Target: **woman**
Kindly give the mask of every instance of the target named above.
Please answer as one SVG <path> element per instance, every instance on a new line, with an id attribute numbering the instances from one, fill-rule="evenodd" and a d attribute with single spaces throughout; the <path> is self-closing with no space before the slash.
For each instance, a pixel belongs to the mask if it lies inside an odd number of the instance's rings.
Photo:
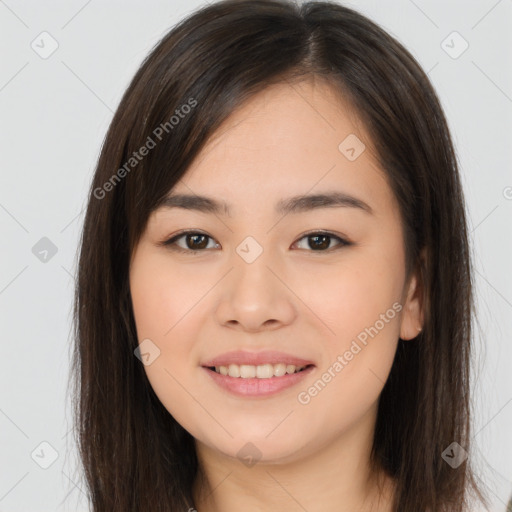
<path id="1" fill-rule="evenodd" d="M 82 239 L 76 295 L 76 410 L 80 450 L 94 511 L 247 510 L 468 511 L 473 494 L 485 503 L 470 464 L 469 372 L 472 304 L 471 272 L 464 201 L 455 155 L 445 117 L 428 78 L 408 51 L 372 21 L 336 3 L 251 0 L 227 0 L 199 9 L 171 30 L 150 53 L 129 85 L 109 128 L 92 183 Z"/>

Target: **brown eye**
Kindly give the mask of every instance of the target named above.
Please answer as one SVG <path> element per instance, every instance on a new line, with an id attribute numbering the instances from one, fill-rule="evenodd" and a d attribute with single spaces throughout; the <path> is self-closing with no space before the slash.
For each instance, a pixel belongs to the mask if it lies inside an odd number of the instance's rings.
<path id="1" fill-rule="evenodd" d="M 350 243 L 342 238 L 331 233 L 315 232 L 303 236 L 300 240 L 307 239 L 307 248 L 314 250 L 312 251 L 325 252 L 333 247 L 330 247 L 332 239 L 336 239 L 339 243 L 335 247 L 341 247 L 350 245 Z"/>
<path id="2" fill-rule="evenodd" d="M 186 234 L 185 237 L 185 242 L 187 247 L 193 250 L 206 248 L 207 244 L 207 238 L 210 238 L 206 235 L 200 234 Z"/>
<path id="3" fill-rule="evenodd" d="M 169 247 L 170 249 L 193 254 L 210 248 L 212 247 L 208 247 L 208 241 L 213 240 L 210 236 L 200 232 L 194 231 L 186 231 L 188 232 L 183 232 L 161 243 L 161 245 Z M 183 238 L 184 242 L 178 243 L 178 241 L 182 241 Z"/>

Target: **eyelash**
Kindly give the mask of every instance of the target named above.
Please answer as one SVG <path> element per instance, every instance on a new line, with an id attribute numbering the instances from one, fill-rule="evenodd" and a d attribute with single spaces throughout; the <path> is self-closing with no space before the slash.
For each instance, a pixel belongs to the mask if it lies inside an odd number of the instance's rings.
<path id="1" fill-rule="evenodd" d="M 160 242 L 159 245 L 166 247 L 170 250 L 191 255 L 196 255 L 201 252 L 204 252 L 211 249 L 202 249 L 198 250 L 188 249 L 184 249 L 176 245 L 176 241 L 187 235 L 201 235 L 213 240 L 215 240 L 205 233 L 193 230 L 185 230 L 164 241 Z M 297 241 L 316 235 L 326 236 L 330 238 L 334 238 L 340 242 L 334 249 L 330 248 L 325 250 L 305 250 L 308 252 L 330 252 L 341 249 L 341 248 L 353 245 L 351 242 L 330 232 L 324 231 L 312 231 L 301 236 Z"/>

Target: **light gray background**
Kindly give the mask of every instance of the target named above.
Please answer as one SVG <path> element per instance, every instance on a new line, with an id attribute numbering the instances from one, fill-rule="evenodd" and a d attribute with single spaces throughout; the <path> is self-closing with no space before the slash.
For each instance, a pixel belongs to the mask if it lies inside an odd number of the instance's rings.
<path id="1" fill-rule="evenodd" d="M 2 229 L 0 300 L 2 327 L 2 356 L 0 366 L 0 512 L 61 511 L 87 511 L 83 480 L 77 470 L 67 386 L 71 338 L 71 308 L 77 248 L 87 192 L 104 134 L 125 88 L 150 49 L 176 22 L 203 2 L 170 0 L 153 2 L 81 0 L 50 2 L 0 0 L 0 84 L 1 154 L 0 222 Z M 469 210 L 471 236 L 475 259 L 475 276 L 480 332 L 477 338 L 475 393 L 474 460 L 494 502 L 492 510 L 503 511 L 512 489 L 512 282 L 509 263 L 512 259 L 510 219 L 512 212 L 511 134 L 512 130 L 512 0 L 449 1 L 405 0 L 382 2 L 368 0 L 343 2 L 363 12 L 398 38 L 413 54 L 428 73 L 442 101 L 456 143 Z M 45 236 L 56 246 L 57 252 L 43 263 L 31 249 Z M 59 43 L 55 53 L 43 60 L 30 44 L 50 49 L 50 38 L 39 35 L 45 30 Z M 41 466 L 52 462 L 53 449 L 41 442 L 49 443 L 57 453 L 55 462 L 45 470 Z M 456 30 L 470 46 L 458 58 L 465 42 L 452 32 Z"/>

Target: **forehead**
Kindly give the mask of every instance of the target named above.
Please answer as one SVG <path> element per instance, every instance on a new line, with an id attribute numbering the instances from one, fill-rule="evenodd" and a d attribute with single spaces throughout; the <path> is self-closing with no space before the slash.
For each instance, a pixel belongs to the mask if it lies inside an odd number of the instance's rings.
<path id="1" fill-rule="evenodd" d="M 379 167 L 373 154 L 372 143 L 353 106 L 328 84 L 317 79 L 301 82 L 276 84 L 258 93 L 233 112 L 216 131 L 174 188 L 172 192 L 215 196 L 241 208 L 251 209 L 269 199 L 333 189 L 364 197 L 371 201 L 384 204 L 387 184 L 384 172 Z"/>

